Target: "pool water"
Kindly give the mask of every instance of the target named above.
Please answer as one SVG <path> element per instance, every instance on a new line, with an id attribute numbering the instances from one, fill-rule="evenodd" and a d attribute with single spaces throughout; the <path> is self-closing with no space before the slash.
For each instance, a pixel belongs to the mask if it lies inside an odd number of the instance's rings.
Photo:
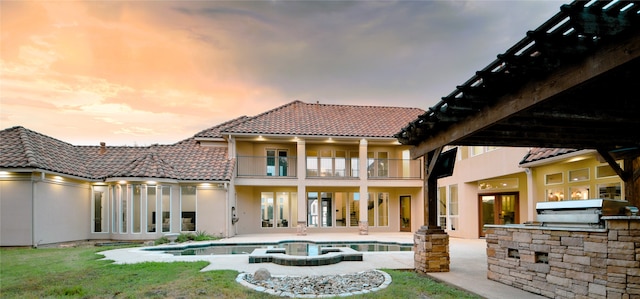
<path id="1" fill-rule="evenodd" d="M 173 250 L 158 248 L 151 249 L 155 251 L 160 250 L 177 256 L 188 255 L 218 255 L 241 254 L 251 254 L 255 249 L 264 248 L 285 248 L 287 255 L 310 256 L 316 256 L 320 254 L 320 247 L 348 247 L 360 252 L 413 251 L 413 244 L 390 243 L 376 242 L 352 242 L 348 243 L 332 242 L 317 243 L 311 242 L 286 242 L 263 244 L 208 244 L 205 246 L 188 246 L 184 248 Z"/>

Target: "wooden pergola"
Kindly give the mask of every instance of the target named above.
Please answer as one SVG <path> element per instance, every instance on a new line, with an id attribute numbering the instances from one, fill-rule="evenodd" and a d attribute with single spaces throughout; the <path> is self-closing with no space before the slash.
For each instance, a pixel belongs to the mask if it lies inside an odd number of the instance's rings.
<path id="1" fill-rule="evenodd" d="M 562 6 L 558 13 L 509 49 L 426 112 L 395 135 L 402 144 L 413 145 L 412 158 L 425 157 L 427 173 L 426 180 L 425 223 L 430 227 L 437 227 L 436 177 L 429 175 L 444 145 L 479 146 L 544 147 L 594 149 L 609 163 L 625 183 L 625 197 L 634 207 L 640 205 L 640 3 L 629 1 L 576 1 Z M 616 160 L 624 160 L 622 168 Z"/>

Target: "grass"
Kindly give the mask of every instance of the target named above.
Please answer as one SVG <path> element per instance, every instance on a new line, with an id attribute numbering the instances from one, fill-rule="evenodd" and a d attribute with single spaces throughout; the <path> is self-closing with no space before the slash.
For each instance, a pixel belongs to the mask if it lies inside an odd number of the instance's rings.
<path id="1" fill-rule="evenodd" d="M 204 262 L 145 263 L 125 265 L 115 265 L 112 261 L 102 260 L 98 252 L 114 248 L 94 247 L 80 247 L 76 248 L 0 248 L 0 297 L 5 298 L 235 298 L 277 298 L 248 289 L 235 282 L 238 271 L 215 271 L 199 272 L 208 264 Z M 439 283 L 410 271 L 384 270 L 391 275 L 393 282 L 388 288 L 378 292 L 348 298 L 480 298 L 444 284 Z"/>

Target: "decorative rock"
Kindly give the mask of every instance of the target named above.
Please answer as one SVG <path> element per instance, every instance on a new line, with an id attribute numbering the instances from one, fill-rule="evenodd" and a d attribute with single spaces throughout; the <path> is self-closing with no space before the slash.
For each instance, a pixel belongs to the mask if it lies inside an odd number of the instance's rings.
<path id="1" fill-rule="evenodd" d="M 356 294 L 364 294 L 380 290 L 387 287 L 391 281 L 391 277 L 386 273 L 378 270 L 366 271 L 352 274 L 320 276 L 308 276 L 304 277 L 294 276 L 275 276 L 265 279 L 258 279 L 257 275 L 261 269 L 259 269 L 254 275 L 243 273 L 239 275 L 243 285 L 247 286 L 247 284 L 255 290 L 281 296 L 304 298 L 320 298 L 336 296 L 350 296 Z"/>
<path id="2" fill-rule="evenodd" d="M 267 269 L 263 268 L 257 269 L 253 276 L 253 279 L 256 281 L 263 281 L 267 280 L 271 278 L 271 274 L 270 273 Z"/>

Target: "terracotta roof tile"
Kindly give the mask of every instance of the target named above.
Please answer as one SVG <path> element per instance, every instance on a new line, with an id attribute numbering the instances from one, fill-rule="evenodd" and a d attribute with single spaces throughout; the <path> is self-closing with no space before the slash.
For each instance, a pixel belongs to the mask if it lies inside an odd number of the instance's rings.
<path id="1" fill-rule="evenodd" d="M 558 148 L 531 148 L 526 156 L 520 161 L 520 165 L 531 162 L 543 160 L 545 159 L 562 155 L 578 151 L 578 149 Z"/>
<path id="2" fill-rule="evenodd" d="M 273 134 L 307 136 L 381 137 L 391 137 L 404 126 L 426 111 L 416 108 L 390 107 L 317 104 L 311 104 L 295 101 L 258 115 L 222 131 L 226 133 Z"/>
<path id="3" fill-rule="evenodd" d="M 237 118 L 204 130 L 194 135 L 194 137 L 199 138 L 219 138 L 223 137 L 221 133 L 225 130 L 238 124 L 250 119 L 250 118 L 246 116 L 242 116 Z"/>
<path id="4" fill-rule="evenodd" d="M 106 146 L 103 151 L 100 146 L 75 146 L 21 127 L 14 127 L 0 131 L 0 138 L 2 142 L 0 149 L 0 168 L 29 168 L 46 170 L 83 177 L 89 179 L 103 179 L 111 177 L 140 177 L 211 181 L 230 180 L 233 169 L 234 159 L 228 159 L 226 147 L 214 148 L 200 147 L 194 138 L 187 139 L 172 145 L 156 145 L 144 147 L 114 146 Z"/>

